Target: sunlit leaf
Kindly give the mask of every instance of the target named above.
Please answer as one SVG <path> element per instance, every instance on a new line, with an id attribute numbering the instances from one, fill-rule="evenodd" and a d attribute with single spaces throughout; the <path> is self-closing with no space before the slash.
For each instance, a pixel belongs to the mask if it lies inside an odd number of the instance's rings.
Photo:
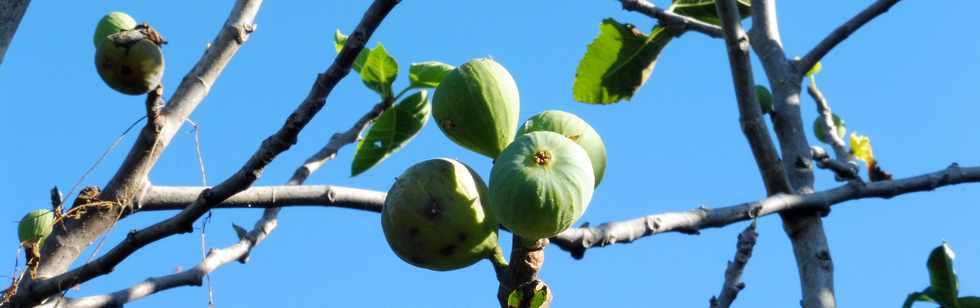
<path id="1" fill-rule="evenodd" d="M 428 62 L 416 63 L 411 64 L 409 72 L 410 86 L 414 88 L 436 88 L 444 76 L 455 68 L 451 65 L 436 61 L 426 61 Z"/>
<path id="2" fill-rule="evenodd" d="M 365 46 L 362 50 L 358 55 L 353 64 L 352 67 L 356 72 L 360 72 L 366 61 L 371 49 Z M 340 53 L 344 45 L 348 39 L 348 36 L 344 34 L 338 29 L 337 29 L 334 36 L 335 49 L 337 53 Z"/>
<path id="3" fill-rule="evenodd" d="M 391 96 L 392 92 L 391 86 L 397 76 L 398 70 L 397 62 L 388 54 L 383 45 L 379 43 L 369 54 L 360 73 L 363 82 L 371 89 L 378 93 L 384 98 Z"/>
<path id="4" fill-rule="evenodd" d="M 716 25 L 720 25 L 720 19 L 717 14 L 716 4 L 714 0 L 673 0 L 671 7 L 673 12 Z M 736 0 L 741 18 L 743 19 L 751 16 L 751 0 Z"/>
<path id="5" fill-rule="evenodd" d="M 605 19 L 600 26 L 600 33 L 589 46 L 577 69 L 573 89 L 574 99 L 580 102 L 603 104 L 615 103 L 623 99 L 630 99 L 649 77 L 661 51 L 673 37 L 660 26 L 655 27 L 649 37 L 629 24 L 621 24 L 612 19 Z"/>
<path id="6" fill-rule="evenodd" d="M 547 301 L 549 296 L 549 288 L 542 282 L 538 282 L 527 307 L 536 308 L 542 307 Z M 521 303 L 525 301 L 524 294 L 521 289 L 515 289 L 508 295 L 507 306 L 509 308 L 522 308 Z"/>
<path id="7" fill-rule="evenodd" d="M 351 175 L 355 176 L 376 165 L 401 148 L 417 135 L 428 120 L 430 113 L 430 107 L 426 90 L 422 90 L 405 98 L 400 102 L 380 115 L 375 121 L 364 137 L 358 144 L 351 168 Z"/>

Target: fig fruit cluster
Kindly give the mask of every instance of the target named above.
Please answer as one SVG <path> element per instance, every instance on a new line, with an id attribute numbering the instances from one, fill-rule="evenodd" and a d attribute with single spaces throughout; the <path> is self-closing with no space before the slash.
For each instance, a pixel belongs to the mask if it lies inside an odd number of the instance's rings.
<path id="1" fill-rule="evenodd" d="M 457 67 L 441 80 L 434 95 L 432 111 L 442 132 L 452 141 L 465 148 L 494 159 L 488 188 L 473 169 L 457 161 L 441 158 L 418 163 L 404 172 L 389 190 L 382 213 L 382 226 L 387 240 L 394 253 L 410 264 L 434 270 L 449 270 L 467 266 L 481 259 L 499 256 L 496 230 L 501 226 L 526 240 L 533 240 L 555 236 L 575 223 L 585 212 L 596 188 L 604 176 L 607 158 L 605 146 L 600 136 L 586 121 L 568 112 L 551 110 L 532 116 L 518 128 L 517 121 L 520 106 L 518 90 L 514 80 L 504 67 L 491 59 L 484 58 L 470 61 Z"/>
<path id="2" fill-rule="evenodd" d="M 96 47 L 95 62 L 97 70 L 102 80 L 111 88 L 121 93 L 131 95 L 138 95 L 146 93 L 160 85 L 164 70 L 164 59 L 160 45 L 164 43 L 157 32 L 152 28 L 146 25 L 138 25 L 132 17 L 122 12 L 111 12 L 103 17 L 97 25 L 93 40 Z"/>

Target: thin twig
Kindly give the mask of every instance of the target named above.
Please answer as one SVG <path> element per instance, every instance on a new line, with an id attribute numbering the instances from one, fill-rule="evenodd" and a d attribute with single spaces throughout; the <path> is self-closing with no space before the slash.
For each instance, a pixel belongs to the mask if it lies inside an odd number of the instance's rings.
<path id="1" fill-rule="evenodd" d="M 860 28 L 878 16 L 889 10 L 893 5 L 897 4 L 900 0 L 879 0 L 874 3 L 857 14 L 832 32 L 820 42 L 797 63 L 797 71 L 800 75 L 808 71 L 831 50 L 846 39 Z"/>
<path id="2" fill-rule="evenodd" d="M 715 25 L 665 10 L 645 0 L 620 0 L 623 8 L 625 10 L 638 12 L 658 20 L 661 24 L 671 28 L 679 30 L 678 32 L 682 32 L 688 30 L 696 31 L 714 38 L 723 38 L 724 35 L 721 28 Z"/>
<path id="3" fill-rule="evenodd" d="M 751 257 L 758 235 L 756 231 L 756 224 L 754 221 L 740 233 L 737 238 L 736 252 L 732 261 L 728 261 L 724 277 L 725 277 L 721 291 L 717 297 L 712 297 L 710 301 L 710 308 L 729 308 L 736 298 L 739 292 L 745 288 L 745 283 L 741 281 L 741 278 L 744 268 Z"/>

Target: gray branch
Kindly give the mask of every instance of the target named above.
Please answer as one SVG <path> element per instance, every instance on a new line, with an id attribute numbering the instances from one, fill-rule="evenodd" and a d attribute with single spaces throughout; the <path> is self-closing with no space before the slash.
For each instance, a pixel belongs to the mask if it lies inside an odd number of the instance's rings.
<path id="1" fill-rule="evenodd" d="M 725 272 L 723 285 L 720 294 L 716 297 L 712 297 L 710 301 L 710 308 L 729 308 L 736 298 L 739 292 L 746 287 L 741 280 L 742 273 L 747 263 L 751 257 L 758 235 L 756 231 L 756 225 L 754 222 L 740 233 L 737 238 L 736 253 L 732 261 L 728 262 Z"/>
<path id="2" fill-rule="evenodd" d="M 11 43 L 15 34 L 30 3 L 30 0 L 0 0 L 0 65 L 2 65 L 5 54 Z"/>
<path id="3" fill-rule="evenodd" d="M 65 272 L 84 249 L 110 228 L 115 222 L 120 213 L 148 186 L 147 176 L 186 118 L 194 108 L 200 104 L 223 69 L 242 45 L 250 30 L 254 30 L 253 22 L 261 4 L 262 0 L 240 0 L 235 3 L 230 14 L 213 42 L 191 71 L 184 78 L 168 105 L 164 107 L 158 121 L 149 121 L 142 131 L 122 164 L 110 182 L 105 186 L 99 199 L 116 202 L 123 206 L 101 207 L 93 208 L 77 219 L 68 219 L 54 229 L 45 244 L 43 254 L 45 258 L 41 261 L 38 271 L 39 277 L 51 277 Z"/>
<path id="4" fill-rule="evenodd" d="M 718 14 L 721 18 L 725 36 L 725 43 L 730 65 L 739 114 L 739 120 L 742 131 L 748 141 L 757 166 L 765 184 L 768 195 L 791 191 L 785 170 L 780 163 L 780 159 L 765 122 L 762 116 L 761 106 L 757 101 L 754 88 L 755 84 L 749 57 L 749 41 L 740 24 L 741 19 L 735 0 L 717 0 L 716 5 Z"/>
<path id="5" fill-rule="evenodd" d="M 866 183 L 860 182 L 852 182 L 827 190 L 805 195 L 777 194 L 761 200 L 712 209 L 701 207 L 682 212 L 669 212 L 620 221 L 604 223 L 596 227 L 585 226 L 566 230 L 556 237 L 551 239 L 551 243 L 570 253 L 577 259 L 582 258 L 587 249 L 615 244 L 630 243 L 641 238 L 667 232 L 678 232 L 688 234 L 698 234 L 700 230 L 724 227 L 731 224 L 776 213 L 791 212 L 808 209 L 822 209 L 848 201 L 869 198 L 890 198 L 905 194 L 933 190 L 940 187 L 959 184 L 980 182 L 980 166 L 970 167 L 961 167 L 954 163 L 946 169 L 922 175 L 895 180 Z"/>
<path id="6" fill-rule="evenodd" d="M 809 145 L 806 139 L 800 108 L 801 75 L 785 54 L 781 41 L 776 14 L 775 4 L 773 0 L 752 0 L 753 26 L 750 32 L 752 46 L 762 63 L 772 90 L 774 107 L 771 117 L 782 155 L 782 162 L 792 188 L 785 193 L 805 195 L 813 192 L 813 163 Z M 804 308 L 836 308 L 833 286 L 833 264 L 828 243 L 821 219 L 822 209 L 782 213 L 784 230 L 792 243 L 798 269 Z"/>
<path id="7" fill-rule="evenodd" d="M 681 32 L 688 30 L 696 31 L 714 38 L 722 38 L 724 35 L 721 28 L 715 25 L 668 11 L 656 6 L 645 0 L 620 0 L 623 8 L 625 10 L 638 12 L 658 20 L 663 25 L 670 28 L 679 30 Z"/>
<path id="8" fill-rule="evenodd" d="M 836 177 L 839 181 L 856 179 L 858 172 L 858 167 L 857 162 L 853 160 L 842 137 L 837 134 L 837 130 L 833 118 L 833 114 L 828 102 L 811 77 L 808 87 L 808 93 L 814 100 L 823 125 L 820 127 L 831 143 L 830 144 L 834 151 L 835 156 L 834 160 L 817 159 L 818 165 L 836 170 L 835 167 L 846 166 L 845 170 L 835 172 Z"/>
<path id="9" fill-rule="evenodd" d="M 980 166 L 964 167 L 953 164 L 945 169 L 930 173 L 896 180 L 865 183 L 861 182 L 852 182 L 830 189 L 806 195 L 779 194 L 760 200 L 716 208 L 700 207 L 682 212 L 667 212 L 628 220 L 604 223 L 596 227 L 585 226 L 566 230 L 557 236 L 550 239 L 551 243 L 570 253 L 577 259 L 583 258 L 587 249 L 617 244 L 630 243 L 641 238 L 667 232 L 695 234 L 704 229 L 724 227 L 731 224 L 776 213 L 805 209 L 822 209 L 849 201 L 870 198 L 889 198 L 915 192 L 930 191 L 940 187 L 968 183 L 980 183 Z M 376 212 L 380 212 L 383 205 L 385 193 L 383 192 L 333 186 L 288 186 L 253 187 L 215 206 L 215 208 L 259 208 L 297 206 L 314 206 L 341 207 Z M 172 210 L 174 205 L 191 202 L 202 188 L 156 186 L 148 192 L 142 211 Z M 339 192 L 333 197 L 328 197 L 330 189 Z M 165 194 L 173 197 L 159 198 Z"/>
<path id="10" fill-rule="evenodd" d="M 873 19 L 889 10 L 893 5 L 897 4 L 900 0 L 879 0 L 874 3 L 860 12 L 856 15 L 833 31 L 819 43 L 797 63 L 798 72 L 807 72 L 831 50 L 846 39 L 860 28 L 869 22 Z"/>

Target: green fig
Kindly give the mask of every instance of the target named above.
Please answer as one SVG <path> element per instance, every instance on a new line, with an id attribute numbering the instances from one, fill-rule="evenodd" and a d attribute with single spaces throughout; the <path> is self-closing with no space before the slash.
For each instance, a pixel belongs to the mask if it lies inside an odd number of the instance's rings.
<path id="1" fill-rule="evenodd" d="M 97 25 L 93 40 L 95 47 L 98 48 L 102 41 L 110 35 L 120 32 L 134 29 L 137 25 L 137 23 L 132 17 L 125 13 L 121 12 L 111 12 L 103 16 L 100 20 Z"/>
<path id="2" fill-rule="evenodd" d="M 32 246 L 40 242 L 50 234 L 55 220 L 53 211 L 45 209 L 37 209 L 26 214 L 20 221 L 18 227 L 18 236 L 21 243 Z"/>
<path id="3" fill-rule="evenodd" d="M 132 95 L 138 95 L 146 93 L 154 89 L 160 84 L 164 70 L 164 60 L 162 52 L 159 46 L 148 38 L 143 29 L 120 32 L 109 36 L 101 42 L 96 52 L 95 60 L 98 73 L 105 83 L 113 89 L 122 93 Z"/>
<path id="4" fill-rule="evenodd" d="M 772 112 L 773 108 L 772 98 L 771 94 L 767 88 L 763 86 L 756 85 L 755 88 L 756 93 L 756 97 L 760 105 L 761 110 L 763 115 Z"/>
<path id="5" fill-rule="evenodd" d="M 515 81 L 505 68 L 490 58 L 472 60 L 454 69 L 443 78 L 437 88 L 433 98 L 432 115 L 436 120 L 439 127 L 448 138 L 463 147 L 495 159 L 505 147 L 514 139 L 519 113 L 519 93 Z"/>
<path id="6" fill-rule="evenodd" d="M 813 131 L 817 139 L 822 142 L 827 144 L 831 144 L 831 141 L 826 134 L 824 121 L 822 116 L 818 116 L 813 123 Z M 843 119 L 836 114 L 832 114 L 832 117 L 836 133 L 842 140 L 846 135 L 846 125 Z"/>
<path id="7" fill-rule="evenodd" d="M 487 199 L 486 185 L 476 172 L 460 162 L 444 158 L 437 158 L 415 164 L 399 176 L 387 194 L 381 217 L 383 231 L 386 239 L 394 253 L 408 263 L 423 268 L 440 271 L 459 269 L 491 256 L 497 246 L 497 230 L 499 225 L 483 206 Z"/>
<path id="8" fill-rule="evenodd" d="M 591 199 L 595 185 L 594 172 L 588 154 L 583 148 L 561 134 L 548 131 L 536 131 L 518 136 L 497 158 L 491 170 L 490 187 L 490 208 L 501 224 L 516 234 L 528 240 L 533 240 L 551 237 L 565 230 L 583 215 Z"/>
<path id="9" fill-rule="evenodd" d="M 579 117 L 571 113 L 558 110 L 549 110 L 530 117 L 522 126 L 518 133 L 520 135 L 535 131 L 550 131 L 566 136 L 584 149 L 588 155 L 592 164 L 595 180 L 595 186 L 597 187 L 603 177 L 606 165 L 607 156 L 604 144 L 598 133 L 585 121 Z"/>

